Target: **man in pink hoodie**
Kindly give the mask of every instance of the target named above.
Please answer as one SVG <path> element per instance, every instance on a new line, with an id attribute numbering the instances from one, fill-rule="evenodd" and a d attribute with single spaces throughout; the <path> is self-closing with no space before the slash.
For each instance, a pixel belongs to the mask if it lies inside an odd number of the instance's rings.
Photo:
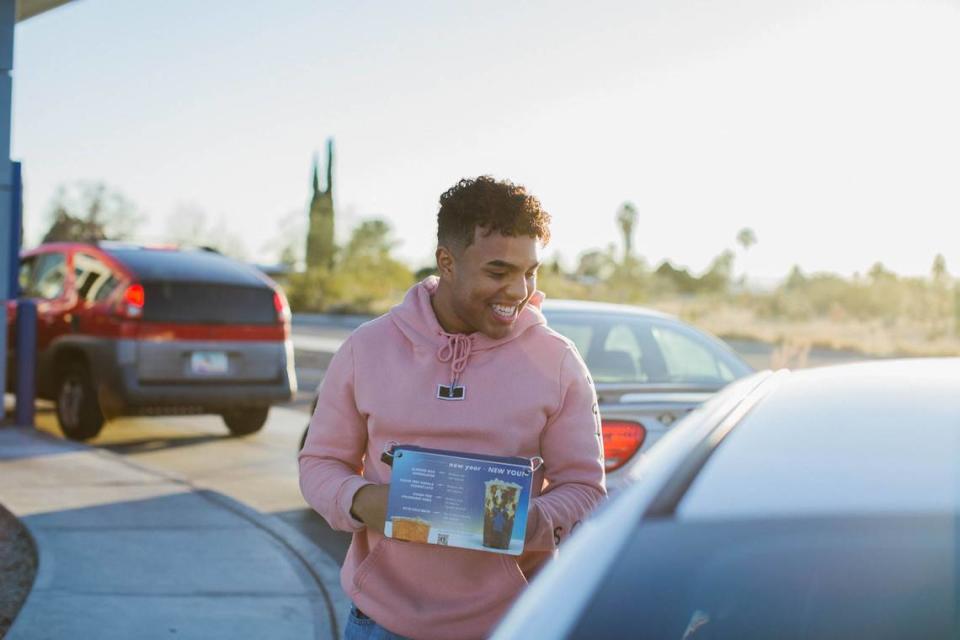
<path id="1" fill-rule="evenodd" d="M 485 177 L 461 181 L 441 196 L 438 218 L 437 276 L 414 285 L 399 306 L 354 331 L 337 353 L 327 370 L 300 458 L 300 484 L 305 499 L 333 528 L 354 533 L 342 570 L 341 584 L 354 603 L 346 630 L 346 638 L 466 639 L 486 637 L 531 577 L 606 494 L 599 418 L 591 376 L 572 343 L 547 327 L 539 308 L 544 295 L 535 289 L 541 249 L 549 240 L 549 216 L 523 187 Z M 393 443 L 495 456 L 541 457 L 544 465 L 534 474 L 524 550 L 519 556 L 402 541 L 383 537 L 391 470 L 380 456 Z"/>

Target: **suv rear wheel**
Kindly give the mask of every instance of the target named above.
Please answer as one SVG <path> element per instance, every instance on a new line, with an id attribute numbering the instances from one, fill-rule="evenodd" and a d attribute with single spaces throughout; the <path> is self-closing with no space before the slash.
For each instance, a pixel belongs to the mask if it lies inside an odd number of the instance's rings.
<path id="1" fill-rule="evenodd" d="M 92 378 L 88 369 L 82 362 L 70 362 L 62 370 L 59 380 L 56 399 L 57 418 L 62 432 L 70 440 L 88 440 L 98 435 L 102 428 L 105 420 L 98 402 Z"/>
<path id="2" fill-rule="evenodd" d="M 228 411 L 220 414 L 229 429 L 232 435 L 239 436 L 248 435 L 259 431 L 264 425 L 267 419 L 269 410 L 269 406 L 264 407 L 254 407 Z"/>

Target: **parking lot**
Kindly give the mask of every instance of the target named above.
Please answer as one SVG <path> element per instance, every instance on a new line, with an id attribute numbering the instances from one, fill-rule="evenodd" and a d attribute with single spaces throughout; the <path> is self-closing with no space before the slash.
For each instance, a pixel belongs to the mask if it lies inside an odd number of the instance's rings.
<path id="1" fill-rule="evenodd" d="M 295 528 L 338 562 L 342 561 L 350 538 L 348 534 L 331 530 L 319 515 L 306 506 L 299 489 L 296 452 L 309 412 L 310 402 L 336 347 L 363 318 L 343 318 L 315 315 L 294 316 L 293 329 L 299 390 L 295 400 L 272 408 L 267 425 L 260 432 L 244 438 L 231 438 L 218 416 L 127 417 L 112 421 L 91 444 L 124 456 L 137 463 L 187 481 L 198 488 L 221 492 L 265 513 L 276 516 Z M 769 366 L 773 346 L 756 343 L 734 342 L 734 347 L 755 368 Z M 60 435 L 51 403 L 42 403 L 38 405 L 37 428 L 54 435 Z M 851 359 L 853 354 L 817 350 L 811 354 L 808 365 L 834 363 Z"/>
<path id="2" fill-rule="evenodd" d="M 279 517 L 316 543 L 339 562 L 345 552 L 350 536 L 330 530 L 319 516 L 307 507 L 300 493 L 298 482 L 297 449 L 308 415 L 312 395 L 332 354 L 317 347 L 333 347 L 349 333 L 348 327 L 306 325 L 297 327 L 294 333 L 299 391 L 295 400 L 272 408 L 267 425 L 259 432 L 249 437 L 231 438 L 218 415 L 195 416 L 131 417 L 112 420 L 91 444 L 121 455 L 137 463 L 184 480 L 198 488 L 220 492 L 236 499 L 259 511 Z M 37 428 L 60 437 L 52 403 L 41 402 L 38 406 Z"/>

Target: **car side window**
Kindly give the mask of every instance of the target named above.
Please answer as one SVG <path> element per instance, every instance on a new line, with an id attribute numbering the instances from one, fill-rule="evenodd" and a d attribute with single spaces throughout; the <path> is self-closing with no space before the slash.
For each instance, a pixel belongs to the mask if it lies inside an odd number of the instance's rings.
<path id="1" fill-rule="evenodd" d="M 607 351 L 622 351 L 630 354 L 631 358 L 636 362 L 640 361 L 642 357 L 642 349 L 636 337 L 627 324 L 616 324 L 611 327 L 604 343 L 604 349 Z"/>
<path id="2" fill-rule="evenodd" d="M 63 294 L 67 276 L 66 259 L 65 255 L 60 253 L 48 253 L 35 257 L 28 284 L 23 291 L 25 296 L 52 300 L 58 298 Z"/>
<path id="3" fill-rule="evenodd" d="M 75 279 L 78 295 L 82 300 L 97 301 L 104 299 L 116 285 L 116 278 L 114 278 L 110 268 L 102 261 L 95 257 L 84 253 L 75 253 L 74 258 L 74 269 Z M 108 290 L 101 294 L 104 289 Z M 111 278 L 113 282 L 111 287 Z"/>
<path id="4" fill-rule="evenodd" d="M 730 382 L 735 378 L 733 372 L 713 355 L 706 347 L 687 335 L 664 326 L 657 326 L 652 329 L 652 333 L 661 351 L 669 377 L 676 381 Z"/>
<path id="5" fill-rule="evenodd" d="M 109 297 L 117 287 L 120 281 L 114 274 L 110 274 L 97 288 L 92 299 L 95 302 L 99 302 Z"/>
<path id="6" fill-rule="evenodd" d="M 30 291 L 33 278 L 33 273 L 35 265 L 36 259 L 35 257 L 29 257 L 21 260 L 18 275 L 18 279 L 20 295 L 29 295 L 28 292 Z"/>
<path id="7" fill-rule="evenodd" d="M 621 323 L 610 326 L 603 344 L 603 351 L 593 355 L 592 362 L 601 371 L 597 376 L 611 382 L 633 382 L 646 381 L 647 377 L 643 371 L 641 364 L 643 352 L 636 336 L 629 325 Z"/>
<path id="8" fill-rule="evenodd" d="M 593 334 L 593 328 L 587 324 L 568 323 L 561 321 L 556 322 L 551 322 L 548 326 L 574 342 L 577 349 L 582 358 L 587 359 Z"/>

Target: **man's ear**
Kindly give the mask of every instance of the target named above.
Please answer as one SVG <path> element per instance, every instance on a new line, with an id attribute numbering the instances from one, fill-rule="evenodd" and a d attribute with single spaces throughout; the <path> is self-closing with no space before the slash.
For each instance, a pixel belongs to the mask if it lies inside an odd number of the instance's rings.
<path id="1" fill-rule="evenodd" d="M 445 246 L 440 245 L 435 252 L 438 272 L 441 279 L 452 279 L 455 267 L 455 258 L 451 250 Z"/>

